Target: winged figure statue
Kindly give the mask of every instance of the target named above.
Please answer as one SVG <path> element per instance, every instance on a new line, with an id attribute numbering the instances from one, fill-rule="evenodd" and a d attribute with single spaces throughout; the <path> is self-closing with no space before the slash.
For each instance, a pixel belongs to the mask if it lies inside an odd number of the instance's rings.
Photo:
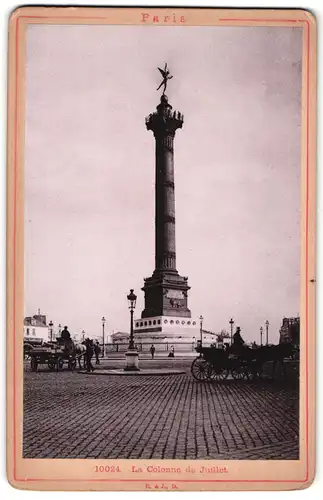
<path id="1" fill-rule="evenodd" d="M 161 83 L 157 89 L 158 90 L 163 86 L 164 86 L 163 93 L 164 94 L 166 90 L 168 80 L 172 79 L 173 77 L 170 73 L 167 66 L 167 63 L 165 63 L 165 65 L 164 69 L 162 69 L 158 67 L 158 69 L 162 75 L 163 79 Z"/>

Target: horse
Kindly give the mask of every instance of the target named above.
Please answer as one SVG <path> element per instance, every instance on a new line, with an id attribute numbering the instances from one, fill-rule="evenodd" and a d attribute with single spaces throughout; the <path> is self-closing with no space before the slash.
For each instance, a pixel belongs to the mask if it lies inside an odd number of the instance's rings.
<path id="1" fill-rule="evenodd" d="M 263 366 L 266 362 L 273 361 L 272 374 L 272 378 L 274 379 L 275 370 L 278 362 L 281 366 L 285 378 L 287 378 L 284 362 L 284 358 L 293 357 L 294 351 L 294 346 L 290 343 L 281 343 L 277 345 L 261 346 L 253 349 L 244 344 L 233 344 L 229 348 L 229 353 L 234 355 L 237 357 L 238 361 L 245 365 L 246 369 L 246 375 L 249 377 L 250 372 L 254 378 L 262 376 Z"/>
<path id="2" fill-rule="evenodd" d="M 257 351 L 256 357 L 259 362 L 260 368 L 259 377 L 262 373 L 263 365 L 267 362 L 272 362 L 272 378 L 274 378 L 275 371 L 278 363 L 281 366 L 285 380 L 287 376 L 284 360 L 287 358 L 293 358 L 294 354 L 294 346 L 290 343 L 281 343 L 277 345 L 264 346 L 260 346 L 256 351 Z"/>
<path id="3" fill-rule="evenodd" d="M 86 347 L 84 343 L 82 341 L 82 343 L 77 345 L 75 349 L 76 351 L 76 355 L 80 369 L 85 368 L 86 362 L 85 364 L 85 359 Z M 81 359 L 83 358 L 83 368 L 81 364 Z"/>

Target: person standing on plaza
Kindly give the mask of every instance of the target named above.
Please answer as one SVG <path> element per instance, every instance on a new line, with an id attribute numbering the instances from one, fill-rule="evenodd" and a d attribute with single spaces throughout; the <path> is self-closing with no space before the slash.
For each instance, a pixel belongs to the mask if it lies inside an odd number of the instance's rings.
<path id="1" fill-rule="evenodd" d="M 99 344 L 99 342 L 97 341 L 94 347 L 94 349 L 96 360 L 96 365 L 100 364 L 99 356 L 101 351 Z"/>
<path id="2" fill-rule="evenodd" d="M 155 349 L 154 345 L 152 345 L 150 349 L 151 354 L 152 358 L 153 359 L 154 359 Z"/>
<path id="3" fill-rule="evenodd" d="M 169 354 L 168 357 L 174 357 L 175 349 L 174 351 L 174 346 L 171 346 L 171 349 Z"/>
<path id="4" fill-rule="evenodd" d="M 93 349 L 93 345 L 92 341 L 88 338 L 85 342 L 86 349 L 85 356 L 86 362 L 86 366 L 87 372 L 94 371 L 94 368 L 91 362 L 91 358 L 92 360 L 94 350 Z"/>

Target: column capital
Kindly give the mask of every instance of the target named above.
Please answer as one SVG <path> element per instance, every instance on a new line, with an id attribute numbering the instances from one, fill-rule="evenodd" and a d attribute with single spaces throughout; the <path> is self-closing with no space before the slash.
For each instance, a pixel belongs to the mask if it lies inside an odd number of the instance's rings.
<path id="1" fill-rule="evenodd" d="M 152 130 L 156 138 L 157 137 L 162 137 L 166 135 L 170 135 L 174 136 L 177 129 L 183 127 L 184 116 L 180 112 L 173 110 L 171 105 L 169 104 L 167 96 L 163 94 L 161 97 L 161 103 L 156 107 L 157 111 L 149 115 L 145 120 L 146 124 L 147 130 Z"/>

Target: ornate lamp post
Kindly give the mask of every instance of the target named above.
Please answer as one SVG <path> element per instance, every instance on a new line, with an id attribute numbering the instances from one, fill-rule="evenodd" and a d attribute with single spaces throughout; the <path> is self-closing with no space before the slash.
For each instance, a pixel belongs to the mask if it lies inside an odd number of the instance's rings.
<path id="1" fill-rule="evenodd" d="M 137 296 L 134 294 L 134 290 L 132 288 L 127 296 L 128 303 L 128 307 L 130 311 L 130 336 L 128 349 L 126 353 L 126 365 L 124 369 L 126 371 L 139 371 L 139 366 L 138 352 L 136 348 L 134 343 L 133 322 L 134 308 L 135 310 Z"/>
<path id="2" fill-rule="evenodd" d="M 266 345 L 268 345 L 268 339 L 269 341 L 268 337 L 269 323 L 269 322 L 267 319 L 265 323 L 266 329 Z"/>
<path id="3" fill-rule="evenodd" d="M 101 322 L 102 320 L 102 327 L 103 341 L 102 358 L 104 357 L 105 347 L 105 324 L 106 320 L 104 316 L 103 315 Z"/>
<path id="4" fill-rule="evenodd" d="M 128 307 L 130 311 L 130 336 L 128 349 L 131 350 L 135 349 L 133 333 L 133 320 L 134 308 L 135 310 L 137 296 L 134 294 L 134 290 L 132 288 L 127 296 L 128 303 Z"/>
<path id="5" fill-rule="evenodd" d="M 52 321 L 50 321 L 49 324 L 50 341 L 51 343 L 53 340 L 53 327 L 54 325 Z"/>
<path id="6" fill-rule="evenodd" d="M 230 336 L 231 346 L 233 342 L 233 329 L 234 321 L 232 317 L 229 322 L 230 326 L 230 334 L 231 334 Z"/>
<path id="7" fill-rule="evenodd" d="M 200 345 L 202 348 L 202 343 L 203 327 L 203 319 L 204 319 L 202 315 L 201 314 L 199 318 L 200 322 Z"/>
<path id="8" fill-rule="evenodd" d="M 263 334 L 263 328 L 261 325 L 260 330 L 260 343 L 261 347 L 263 344 L 262 340 Z"/>

